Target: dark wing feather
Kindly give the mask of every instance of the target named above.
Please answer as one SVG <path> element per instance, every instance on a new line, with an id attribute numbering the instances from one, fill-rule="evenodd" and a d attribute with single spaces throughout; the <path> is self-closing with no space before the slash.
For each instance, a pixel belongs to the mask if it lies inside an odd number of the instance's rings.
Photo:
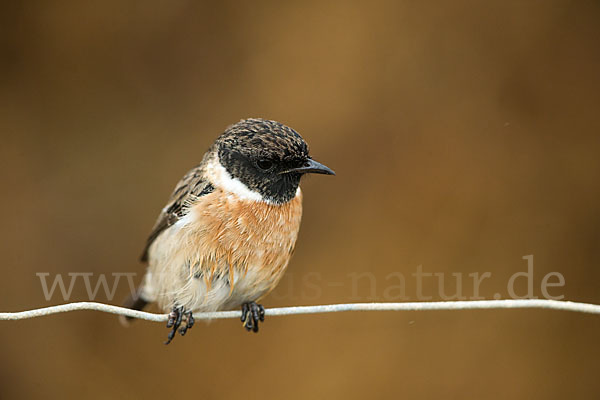
<path id="1" fill-rule="evenodd" d="M 168 204 L 162 211 L 157 220 L 147 240 L 141 259 L 145 263 L 148 259 L 148 252 L 149 248 L 157 237 L 165 230 L 174 224 L 186 214 L 189 203 L 196 198 L 210 193 L 214 191 L 214 187 L 202 176 L 202 166 L 197 166 L 188 172 L 177 185 L 171 196 Z"/>

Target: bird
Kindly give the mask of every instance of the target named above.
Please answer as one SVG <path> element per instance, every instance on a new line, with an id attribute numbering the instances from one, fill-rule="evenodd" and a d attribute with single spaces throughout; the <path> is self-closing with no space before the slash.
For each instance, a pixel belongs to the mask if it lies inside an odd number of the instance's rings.
<path id="1" fill-rule="evenodd" d="M 141 311 L 148 303 L 157 303 L 160 308 L 169 314 L 167 326 L 170 330 L 165 344 L 169 344 L 178 331 L 182 337 L 194 324 L 193 312 L 212 312 L 242 308 L 241 322 L 247 331 L 258 332 L 260 322 L 264 322 L 265 310 L 258 302 L 274 289 L 284 274 L 294 250 L 302 217 L 302 192 L 300 188 L 301 178 L 307 174 L 336 175 L 333 170 L 311 158 L 307 143 L 295 130 L 277 121 L 259 118 L 248 118 L 227 127 L 205 153 L 199 165 L 193 168 L 179 181 L 151 231 L 140 259 L 146 265 L 146 271 L 141 284 L 126 301 L 124 306 Z"/>

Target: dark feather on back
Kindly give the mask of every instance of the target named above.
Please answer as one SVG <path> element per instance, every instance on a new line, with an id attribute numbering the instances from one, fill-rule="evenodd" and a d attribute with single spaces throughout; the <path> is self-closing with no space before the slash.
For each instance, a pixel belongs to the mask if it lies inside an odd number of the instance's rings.
<path id="1" fill-rule="evenodd" d="M 216 190 L 201 174 L 201 166 L 197 166 L 187 173 L 178 184 L 172 194 L 169 202 L 159 216 L 148 238 L 141 257 L 142 262 L 148 261 L 148 251 L 153 242 L 160 234 L 187 214 L 189 202 L 197 198 L 208 194 Z"/>

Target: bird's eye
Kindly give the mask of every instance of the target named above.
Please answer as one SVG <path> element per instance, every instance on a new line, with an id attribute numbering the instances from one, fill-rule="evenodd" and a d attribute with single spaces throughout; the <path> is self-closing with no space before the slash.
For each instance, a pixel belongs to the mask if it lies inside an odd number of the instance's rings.
<path id="1" fill-rule="evenodd" d="M 273 162 L 269 160 L 265 159 L 261 160 L 258 160 L 257 162 L 257 166 L 262 170 L 268 170 L 273 166 Z"/>

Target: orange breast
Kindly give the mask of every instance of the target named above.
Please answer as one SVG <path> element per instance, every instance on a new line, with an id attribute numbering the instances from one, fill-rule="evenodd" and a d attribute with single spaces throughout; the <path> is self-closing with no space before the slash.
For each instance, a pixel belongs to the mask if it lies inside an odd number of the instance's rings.
<path id="1" fill-rule="evenodd" d="M 269 292 L 279 281 L 289 261 L 295 245 L 300 225 L 302 213 L 302 195 L 299 189 L 297 196 L 286 204 L 279 205 L 236 199 L 230 194 L 217 189 L 215 192 L 197 199 L 190 211 L 193 215 L 194 224 L 191 247 L 195 247 L 199 257 L 205 261 L 201 265 L 204 278 L 209 283 L 215 274 L 222 275 L 229 274 L 232 294 L 238 289 L 248 291 L 256 291 L 258 298 Z"/>

